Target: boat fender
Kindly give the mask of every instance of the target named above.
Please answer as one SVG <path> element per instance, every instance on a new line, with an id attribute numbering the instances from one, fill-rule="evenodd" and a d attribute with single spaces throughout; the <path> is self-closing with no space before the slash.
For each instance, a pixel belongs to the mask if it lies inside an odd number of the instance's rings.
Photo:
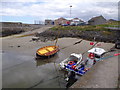
<path id="1" fill-rule="evenodd" d="M 93 53 L 90 53 L 88 57 L 91 59 L 95 59 L 93 58 L 95 57 Z"/>
<path id="2" fill-rule="evenodd" d="M 72 69 L 76 70 L 76 66 L 74 65 L 73 64 Z"/>
<path id="3" fill-rule="evenodd" d="M 69 61 L 68 64 L 70 65 L 74 64 L 74 61 Z"/>
<path id="4" fill-rule="evenodd" d="M 118 53 L 116 54 L 113 55 L 116 56 L 120 55 L 120 53 Z"/>

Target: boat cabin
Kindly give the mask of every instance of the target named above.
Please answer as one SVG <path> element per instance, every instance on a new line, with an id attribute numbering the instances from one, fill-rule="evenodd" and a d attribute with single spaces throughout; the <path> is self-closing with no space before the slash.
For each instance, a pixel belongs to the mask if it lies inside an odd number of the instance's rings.
<path id="1" fill-rule="evenodd" d="M 106 51 L 104 49 L 100 48 L 93 48 L 89 50 L 88 53 L 93 53 L 96 60 L 99 60 L 102 56 L 103 55 L 104 55 Z"/>

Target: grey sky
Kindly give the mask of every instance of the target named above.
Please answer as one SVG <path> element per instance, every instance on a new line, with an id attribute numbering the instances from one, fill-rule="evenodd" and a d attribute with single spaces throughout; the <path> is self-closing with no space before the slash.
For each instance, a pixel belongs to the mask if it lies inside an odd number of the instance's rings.
<path id="1" fill-rule="evenodd" d="M 34 19 L 44 20 L 45 19 L 55 19 L 61 17 L 70 18 L 70 7 L 68 6 L 72 5 L 71 11 L 72 13 L 71 17 L 73 18 L 76 17 L 81 18 L 81 19 L 86 21 L 92 17 L 102 15 L 107 19 L 118 19 L 118 1 L 120 0 L 107 0 L 109 1 L 103 0 L 70 0 L 4 0 L 0 3 L 2 4 L 2 8 L 0 10 L 0 15 L 4 17 L 8 17 L 11 16 L 16 18 L 19 17 L 32 17 Z"/>

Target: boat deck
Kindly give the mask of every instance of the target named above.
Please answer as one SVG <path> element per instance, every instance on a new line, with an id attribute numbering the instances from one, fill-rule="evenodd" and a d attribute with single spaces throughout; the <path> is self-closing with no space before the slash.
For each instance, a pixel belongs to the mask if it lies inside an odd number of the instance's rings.
<path id="1" fill-rule="evenodd" d="M 40 55 L 41 55 L 44 56 L 42 55 L 48 56 L 54 54 L 58 52 L 58 47 L 56 46 L 47 46 L 42 48 L 41 48 L 37 50 L 37 54 Z"/>

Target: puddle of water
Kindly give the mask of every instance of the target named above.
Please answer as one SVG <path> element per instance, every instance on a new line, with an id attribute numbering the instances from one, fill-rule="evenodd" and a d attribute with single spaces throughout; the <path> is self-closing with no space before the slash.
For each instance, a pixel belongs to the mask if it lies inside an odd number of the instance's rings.
<path id="1" fill-rule="evenodd" d="M 7 53 L 2 53 L 2 68 L 3 70 L 9 68 L 13 67 L 14 66 L 21 64 L 27 61 L 31 61 L 29 60 L 33 59 L 33 57 L 25 55 L 18 54 L 16 51 L 16 53 L 14 52 L 15 53 L 11 52 L 5 52 Z"/>

